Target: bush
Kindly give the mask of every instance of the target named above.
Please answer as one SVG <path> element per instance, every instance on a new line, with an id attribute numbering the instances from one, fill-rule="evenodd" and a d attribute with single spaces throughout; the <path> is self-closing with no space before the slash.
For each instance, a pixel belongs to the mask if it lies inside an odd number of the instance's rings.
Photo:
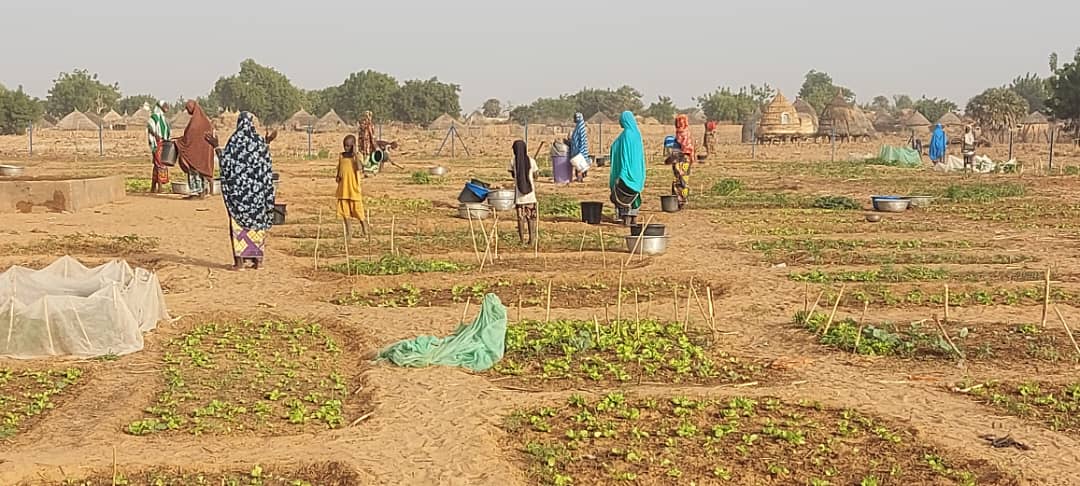
<path id="1" fill-rule="evenodd" d="M 818 209 L 839 210 L 856 210 L 861 209 L 861 205 L 850 198 L 845 196 L 821 196 L 814 200 L 811 207 Z"/>
<path id="2" fill-rule="evenodd" d="M 414 273 L 454 273 L 465 269 L 469 266 L 454 262 L 442 260 L 425 260 L 405 255 L 384 255 L 378 260 L 373 261 L 363 260 L 351 260 L 347 263 L 331 265 L 329 269 L 334 272 L 358 275 L 398 275 Z"/>
<path id="3" fill-rule="evenodd" d="M 736 179 L 724 179 L 714 184 L 710 189 L 710 193 L 714 195 L 723 196 L 730 196 L 742 190 L 743 186 L 742 182 Z"/>
<path id="4" fill-rule="evenodd" d="M 961 185 L 957 184 L 951 185 L 946 189 L 944 197 L 954 202 L 987 202 L 1002 198 L 1013 197 L 1021 197 L 1025 195 L 1025 187 L 1017 183 L 977 183 L 975 184 L 967 184 Z"/>
<path id="5" fill-rule="evenodd" d="M 432 177 L 428 172 L 424 171 L 416 171 L 411 174 L 410 179 L 410 183 L 420 185 L 428 185 L 433 183 Z"/>

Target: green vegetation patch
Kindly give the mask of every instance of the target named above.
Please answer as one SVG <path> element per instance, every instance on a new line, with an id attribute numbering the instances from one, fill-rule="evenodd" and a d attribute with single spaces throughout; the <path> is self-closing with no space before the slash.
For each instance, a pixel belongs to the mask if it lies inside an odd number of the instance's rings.
<path id="1" fill-rule="evenodd" d="M 1026 192 L 1025 188 L 1022 184 L 1009 182 L 1001 182 L 999 183 L 984 183 L 956 184 L 948 186 L 944 192 L 944 197 L 953 202 L 989 202 L 1003 198 L 1020 197 L 1024 196 Z"/>
<path id="2" fill-rule="evenodd" d="M 806 272 L 796 272 L 789 275 L 790 279 L 797 282 L 823 283 L 836 282 L 898 282 L 921 281 L 936 281 L 947 280 L 951 274 L 945 269 L 916 266 L 897 268 L 885 266 L 878 269 L 839 271 L 833 272 L 818 270 L 813 270 Z"/>
<path id="3" fill-rule="evenodd" d="M 344 366 L 340 344 L 317 323 L 298 320 L 266 320 L 258 321 L 214 322 L 203 324 L 167 343 L 164 349 L 163 389 L 157 393 L 155 402 L 144 410 L 144 418 L 131 422 L 125 431 L 135 436 L 171 431 L 185 431 L 196 435 L 250 432 L 260 435 L 272 435 L 341 427 L 345 422 L 345 402 L 350 397 L 349 370 Z"/>
<path id="4" fill-rule="evenodd" d="M 761 374 L 761 365 L 745 362 L 712 348 L 705 340 L 687 333 L 681 323 L 650 320 L 632 321 L 614 321 L 609 324 L 598 321 L 554 320 L 546 323 L 539 321 L 522 321 L 509 326 L 506 335 L 506 353 L 495 369 L 495 373 L 517 377 L 520 381 L 558 387 L 592 384 L 628 383 L 632 382 L 705 383 L 745 382 Z"/>
<path id="5" fill-rule="evenodd" d="M 992 381 L 978 384 L 968 383 L 959 384 L 955 391 L 965 394 L 981 402 L 1007 414 L 1043 423 L 1052 430 L 1080 436 L 1080 382 L 1061 384 L 1042 382 L 1003 382 Z"/>
<path id="6" fill-rule="evenodd" d="M 988 462 L 964 460 L 920 443 L 915 431 L 895 426 L 852 410 L 833 410 L 812 402 L 788 403 L 775 398 L 730 397 L 713 399 L 684 397 L 634 398 L 615 391 L 595 400 L 574 394 L 564 404 L 519 410 L 504 419 L 504 427 L 533 484 L 556 485 L 631 484 L 792 484 L 818 486 L 908 484 L 1016 484 L 1015 480 Z"/>
<path id="7" fill-rule="evenodd" d="M 470 266 L 450 261 L 433 259 L 422 259 L 402 254 L 400 255 L 385 255 L 377 260 L 363 260 L 353 259 L 348 262 L 330 265 L 328 269 L 334 272 L 351 275 L 366 275 L 370 276 L 411 274 L 416 273 L 450 273 L 462 271 Z"/>
<path id="8" fill-rule="evenodd" d="M 795 315 L 795 324 L 806 329 L 816 336 L 821 344 L 842 350 L 868 356 L 894 356 L 911 357 L 917 354 L 943 356 L 951 355 L 953 351 L 948 342 L 932 326 L 928 327 L 918 324 L 912 324 L 904 330 L 892 323 L 874 324 L 861 324 L 850 318 L 835 319 L 830 323 L 828 314 L 815 312 L 811 317 L 801 311 Z"/>
<path id="9" fill-rule="evenodd" d="M 159 242 L 157 238 L 132 234 L 128 235 L 105 235 L 94 233 L 76 233 L 67 235 L 51 235 L 31 243 L 0 246 L 0 253 L 15 254 L 81 255 L 104 256 L 117 256 L 146 253 L 152 252 L 158 248 Z"/>
<path id="10" fill-rule="evenodd" d="M 25 429 L 57 406 L 57 400 L 69 394 L 80 381 L 84 373 L 77 368 L 34 370 L 15 370 L 10 368 L 0 367 L 0 439 L 8 438 Z"/>
<path id="11" fill-rule="evenodd" d="M 296 468 L 273 467 L 256 464 L 249 469 L 210 473 L 206 472 L 184 472 L 177 468 L 158 468 L 132 473 L 125 473 L 119 469 L 114 477 L 111 472 L 84 479 L 68 479 L 63 482 L 62 486 L 114 486 L 118 485 L 133 486 L 349 486 L 361 484 L 360 476 L 347 467 L 338 463 L 324 463 Z"/>

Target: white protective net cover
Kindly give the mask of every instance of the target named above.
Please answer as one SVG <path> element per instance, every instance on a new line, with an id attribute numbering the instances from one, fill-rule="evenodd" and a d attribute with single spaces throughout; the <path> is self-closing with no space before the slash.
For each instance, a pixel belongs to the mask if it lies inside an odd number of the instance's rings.
<path id="1" fill-rule="evenodd" d="M 15 266 L 0 274 L 0 357 L 26 359 L 59 356 L 92 357 L 110 354 L 122 355 L 141 350 L 144 346 L 142 333 L 155 328 L 159 320 L 169 319 L 157 274 L 140 268 L 133 269 L 124 261 L 116 260 L 94 268 L 87 268 L 75 259 L 65 256 L 45 268 L 38 270 Z"/>

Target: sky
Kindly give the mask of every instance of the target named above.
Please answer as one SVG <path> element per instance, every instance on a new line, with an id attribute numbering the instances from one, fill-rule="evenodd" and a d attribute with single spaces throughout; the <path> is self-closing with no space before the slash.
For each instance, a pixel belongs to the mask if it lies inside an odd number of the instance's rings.
<path id="1" fill-rule="evenodd" d="M 156 2 L 128 0 L 2 0 L 0 36 L 0 83 L 11 88 L 22 85 L 29 94 L 44 98 L 58 73 L 81 67 L 99 74 L 101 80 L 118 83 L 124 94 L 148 93 L 165 99 L 206 95 L 218 77 L 237 72 L 241 61 L 250 58 L 280 70 L 301 88 L 314 89 L 340 84 L 349 73 L 373 68 L 402 80 L 435 77 L 462 86 L 462 110 L 471 111 L 491 97 L 518 105 L 584 88 L 614 88 L 628 83 L 643 92 L 647 103 L 664 94 L 683 107 L 693 105 L 695 97 L 724 86 L 768 83 L 793 98 L 808 70 L 828 71 L 836 83 L 853 89 L 863 103 L 880 94 L 945 97 L 963 106 L 971 96 L 1029 71 L 1046 75 L 1051 51 L 1066 61 L 1079 46 L 1080 1 L 1064 0 L 1035 2 L 910 0 L 891 2 L 856 0 L 786 0 L 727 2 L 715 0 L 664 2 L 637 0 L 463 0 L 457 1 L 371 0 L 196 0 Z"/>

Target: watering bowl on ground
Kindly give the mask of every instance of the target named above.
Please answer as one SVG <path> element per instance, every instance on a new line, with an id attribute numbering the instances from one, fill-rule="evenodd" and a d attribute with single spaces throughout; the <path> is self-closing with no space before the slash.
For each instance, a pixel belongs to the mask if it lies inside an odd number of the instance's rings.
<path id="1" fill-rule="evenodd" d="M 668 236 L 637 236 L 629 235 L 625 237 L 627 246 L 627 250 L 632 253 L 639 253 L 647 255 L 658 255 L 662 254 L 666 251 L 668 240 Z"/>
<path id="2" fill-rule="evenodd" d="M 909 208 L 911 201 L 909 198 L 898 196 L 872 196 L 871 199 L 872 204 L 875 211 L 884 212 L 904 212 Z"/>

